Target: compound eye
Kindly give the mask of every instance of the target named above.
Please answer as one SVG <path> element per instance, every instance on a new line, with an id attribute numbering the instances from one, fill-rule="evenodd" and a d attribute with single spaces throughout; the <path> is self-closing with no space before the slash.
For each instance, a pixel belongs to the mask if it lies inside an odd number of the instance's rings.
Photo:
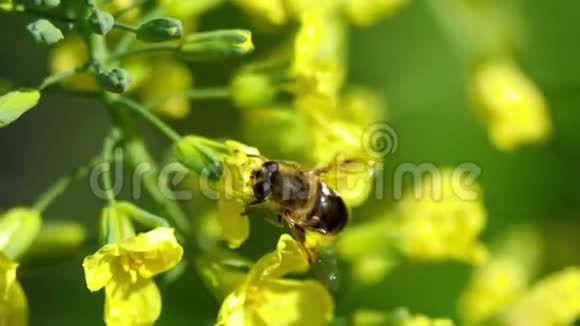
<path id="1" fill-rule="evenodd" d="M 278 172 L 279 168 L 279 167 L 278 163 L 272 161 L 268 161 L 263 164 L 263 168 L 268 172 L 270 173 L 274 173 Z"/>
<path id="2" fill-rule="evenodd" d="M 253 189 L 254 195 L 257 201 L 265 201 L 271 194 L 271 184 L 268 182 L 257 182 L 253 187 Z"/>

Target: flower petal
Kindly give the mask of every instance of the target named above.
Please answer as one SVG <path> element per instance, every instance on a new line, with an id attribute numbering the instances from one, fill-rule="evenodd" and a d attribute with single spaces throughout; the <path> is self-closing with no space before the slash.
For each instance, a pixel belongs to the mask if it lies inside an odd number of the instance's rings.
<path id="1" fill-rule="evenodd" d="M 20 326 L 24 326 L 28 325 L 28 306 L 26 296 L 20 284 L 16 280 L 12 285 L 5 299 L 0 298 L 0 325 Z"/>
<path id="2" fill-rule="evenodd" d="M 93 255 L 85 257 L 82 264 L 84 271 L 86 284 L 88 289 L 93 292 L 97 291 L 104 287 L 110 281 L 113 276 L 113 266 L 114 260 L 117 255 L 116 245 L 106 245 Z"/>
<path id="3" fill-rule="evenodd" d="M 181 261 L 183 253 L 183 248 L 176 240 L 173 228 L 160 227 L 148 232 L 139 234 L 136 236 L 123 241 L 118 244 L 122 256 L 130 258 L 121 260 L 122 267 L 124 270 L 136 268 L 140 276 L 146 278 L 150 278 L 171 269 Z"/>
<path id="4" fill-rule="evenodd" d="M 4 255 L 4 253 L 0 252 L 0 325 L 22 326 L 27 325 L 28 313 L 27 300 L 25 294 L 16 278 L 17 263 L 13 262 Z"/>
<path id="5" fill-rule="evenodd" d="M 334 304 L 332 298 L 328 292 L 320 283 L 311 280 L 303 281 L 277 279 L 266 281 L 260 288 L 259 298 L 260 302 L 259 306 L 251 317 L 252 322 L 249 325 L 259 324 L 259 321 L 267 321 L 267 325 L 324 325 L 333 318 Z"/>
<path id="6" fill-rule="evenodd" d="M 262 257 L 254 266 L 248 277 L 250 280 L 254 279 L 258 281 L 268 278 L 278 278 L 290 273 L 305 272 L 309 267 L 308 260 L 304 251 L 300 244 L 289 235 L 284 233 L 280 238 L 277 245 L 276 251 L 270 253 Z"/>
<path id="7" fill-rule="evenodd" d="M 151 280 L 140 279 L 137 283 L 131 283 L 128 279 L 116 278 L 105 287 L 105 311 L 104 318 L 107 325 L 113 326 L 151 325 L 160 317 L 162 305 L 161 296 L 158 288 L 155 283 Z"/>
<path id="8" fill-rule="evenodd" d="M 227 242 L 228 246 L 233 249 L 237 248 L 246 241 L 249 236 L 250 228 L 248 217 L 243 214 L 245 207 L 245 203 L 234 200 L 222 199 L 218 201 L 218 221 L 220 225 L 222 238 Z"/>

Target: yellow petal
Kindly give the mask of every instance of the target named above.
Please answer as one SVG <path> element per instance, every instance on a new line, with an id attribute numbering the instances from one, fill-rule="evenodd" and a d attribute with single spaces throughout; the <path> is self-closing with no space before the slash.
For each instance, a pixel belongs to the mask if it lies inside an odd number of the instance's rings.
<path id="1" fill-rule="evenodd" d="M 113 278 L 113 270 L 114 268 L 112 264 L 115 262 L 115 256 L 114 252 L 117 246 L 111 245 L 107 245 L 102 248 L 96 253 L 90 256 L 85 257 L 82 265 L 84 270 L 85 280 L 88 289 L 93 292 L 97 291 L 104 287 Z"/>
<path id="2" fill-rule="evenodd" d="M 142 278 L 149 278 L 173 268 L 181 260 L 183 253 L 183 249 L 174 236 L 174 229 L 161 227 L 148 232 L 127 239 L 118 243 L 108 244 L 103 247 L 93 255 L 86 257 L 83 264 L 87 286 L 91 291 L 98 291 L 120 273 L 127 273 L 132 275 L 131 281 L 135 282 L 138 276 Z"/>
<path id="3" fill-rule="evenodd" d="M 175 17 L 186 20 L 191 20 L 192 16 L 196 16 L 202 14 L 207 11 L 222 4 L 224 0 L 203 0 L 193 1 L 171 0 L 161 0 L 159 5 L 165 12 L 167 16 Z"/>
<path id="4" fill-rule="evenodd" d="M 67 35 L 67 37 L 57 44 L 55 46 L 51 51 L 49 57 L 49 66 L 50 70 L 53 74 L 66 72 L 86 63 L 88 59 L 88 56 L 86 48 L 81 37 L 76 35 L 70 36 Z M 85 72 L 67 79 L 61 84 L 68 89 L 82 91 L 95 91 L 98 89 L 98 85 L 94 76 L 91 72 Z"/>
<path id="5" fill-rule="evenodd" d="M 353 23 L 360 25 L 369 25 L 375 23 L 382 18 L 391 16 L 395 13 L 402 7 L 406 5 L 411 1 L 408 0 L 343 0 L 346 12 Z"/>
<path id="6" fill-rule="evenodd" d="M 6 299 L 0 299 L 0 325 L 19 326 L 24 326 L 28 325 L 28 306 L 26 296 L 21 286 L 18 282 L 15 282 L 8 293 Z"/>
<path id="7" fill-rule="evenodd" d="M 154 65 L 149 75 L 151 78 L 145 80 L 139 91 L 141 96 L 145 102 L 155 101 L 165 97 L 186 91 L 192 88 L 193 84 L 193 80 L 191 72 L 187 66 L 177 61 L 166 61 L 161 63 Z M 177 96 L 166 100 L 153 107 L 154 112 L 162 116 L 174 119 L 181 119 L 186 117 L 190 112 L 190 102 L 186 98 Z"/>
<path id="8" fill-rule="evenodd" d="M 437 172 L 424 179 L 418 188 L 405 196 L 399 203 L 399 215 L 396 221 L 400 239 L 399 246 L 403 252 L 412 257 L 419 259 L 455 259 L 475 264 L 480 264 L 487 258 L 486 248 L 477 240 L 486 223 L 486 214 L 478 186 L 473 184 L 467 187 L 454 171 L 446 169 L 441 172 Z"/>
<path id="9" fill-rule="evenodd" d="M 322 325 L 331 320 L 334 308 L 332 298 L 326 289 L 319 283 L 311 280 L 303 281 L 281 279 L 284 275 L 296 272 L 304 272 L 309 266 L 305 253 L 298 243 L 289 235 L 285 234 L 280 237 L 276 250 L 262 257 L 254 266 L 248 274 L 243 284 L 235 291 L 228 296 L 222 305 L 218 317 L 218 325 Z"/>
<path id="10" fill-rule="evenodd" d="M 318 9 L 306 12 L 302 16 L 302 26 L 295 40 L 294 59 L 292 71 L 297 77 L 298 81 L 296 86 L 298 94 L 314 93 L 326 96 L 335 97 L 342 86 L 345 78 L 345 32 L 343 23 L 333 15 L 327 15 Z"/>
<path id="11" fill-rule="evenodd" d="M 127 268 L 136 269 L 141 277 L 149 278 L 173 268 L 182 258 L 183 252 L 183 248 L 176 240 L 173 228 L 160 227 L 148 232 L 139 234 L 136 236 L 123 241 L 118 244 L 121 255 L 128 258 L 126 261 L 122 259 L 121 263 L 124 269 Z"/>
<path id="12" fill-rule="evenodd" d="M 237 248 L 246 241 L 249 236 L 250 228 L 248 217 L 244 213 L 246 204 L 242 202 L 235 200 L 220 199 L 218 202 L 218 221 L 220 225 L 221 233 L 222 238 L 227 242 L 228 247 L 233 249 Z"/>
<path id="13" fill-rule="evenodd" d="M 349 207 L 356 207 L 364 204 L 372 192 L 374 184 L 374 175 L 373 177 L 374 165 L 372 162 L 365 163 L 361 162 L 354 162 L 350 164 L 342 164 L 340 161 L 333 164 L 329 172 L 323 175 L 323 179 L 328 185 L 332 189 L 337 192 Z"/>
<path id="14" fill-rule="evenodd" d="M 267 254 L 258 260 L 250 273 L 249 278 L 250 279 L 260 280 L 268 278 L 278 278 L 291 273 L 305 272 L 309 267 L 308 259 L 300 244 L 289 235 L 284 233 L 280 238 L 277 245 L 276 251 Z"/>
<path id="15" fill-rule="evenodd" d="M 288 17 L 288 13 L 286 12 L 283 0 L 270 0 L 266 1 L 260 0 L 234 0 L 235 5 L 236 4 L 249 13 L 252 14 L 265 17 L 270 22 L 274 24 L 283 24 L 287 22 Z"/>
<path id="16" fill-rule="evenodd" d="M 505 321 L 510 325 L 543 326 L 546 325 L 572 325 L 580 316 L 580 268 L 576 267 L 571 267 L 549 276 L 542 280 L 529 291 L 505 313 Z"/>
<path id="17" fill-rule="evenodd" d="M 153 325 L 155 321 L 160 317 L 162 306 L 161 295 L 155 283 L 151 280 L 142 279 L 136 283 L 132 283 L 128 280 L 116 278 L 105 287 L 105 310 L 104 317 L 105 321 L 108 326 L 122 326 Z"/>
<path id="18" fill-rule="evenodd" d="M 539 88 L 513 63 L 505 60 L 496 60 L 484 64 L 476 68 L 472 77 L 472 95 L 478 110 L 488 127 L 490 136 L 493 142 L 500 150 L 511 151 L 524 144 L 541 142 L 546 140 L 550 137 L 552 128 L 547 102 Z"/>
<path id="19" fill-rule="evenodd" d="M 511 230 L 494 246 L 495 251 L 490 260 L 484 265 L 476 269 L 473 273 L 467 287 L 461 296 L 459 302 L 459 309 L 465 325 L 478 325 L 501 313 L 509 306 L 519 299 L 526 289 L 530 280 L 537 270 L 540 263 L 540 258 L 542 251 L 542 241 L 540 233 L 530 227 L 518 227 Z"/>
<path id="20" fill-rule="evenodd" d="M 28 311 L 27 300 L 24 292 L 16 278 L 16 271 L 18 264 L 10 260 L 0 251 L 0 325 L 21 326 L 27 325 L 28 315 Z"/>
<path id="21" fill-rule="evenodd" d="M 353 316 L 353 326 L 378 326 L 387 325 L 410 326 L 452 326 L 453 322 L 449 319 L 439 318 L 431 318 L 421 314 L 413 315 L 405 308 L 398 308 L 390 312 L 370 310 L 356 310 Z"/>
<path id="22" fill-rule="evenodd" d="M 261 282 L 259 286 L 247 288 L 248 292 L 237 291 L 229 295 L 221 306 L 216 325 L 229 326 L 246 325 L 250 326 L 273 325 L 285 326 L 296 325 L 310 325 L 315 326 L 324 325 L 331 320 L 333 316 L 334 306 L 332 298 L 326 289 L 319 283 L 311 280 L 303 281 L 275 279 Z"/>
<path id="23" fill-rule="evenodd" d="M 332 298 L 328 292 L 320 283 L 311 280 L 303 281 L 277 279 L 267 281 L 260 286 L 260 292 L 256 303 L 248 298 L 250 305 L 254 304 L 259 305 L 252 316 L 250 325 L 259 324 L 259 321 L 267 321 L 267 325 L 297 325 L 309 325 L 313 326 L 324 325 L 331 320 L 333 316 L 334 304 Z"/>

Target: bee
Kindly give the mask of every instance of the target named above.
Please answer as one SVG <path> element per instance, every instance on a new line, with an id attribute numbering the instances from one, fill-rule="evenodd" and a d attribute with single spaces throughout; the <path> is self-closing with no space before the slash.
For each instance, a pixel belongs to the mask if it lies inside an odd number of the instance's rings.
<path id="1" fill-rule="evenodd" d="M 268 160 L 252 172 L 250 180 L 254 195 L 256 200 L 250 205 L 268 202 L 277 215 L 279 224 L 284 220 L 289 227 L 294 237 L 304 248 L 311 263 L 317 258 L 317 254 L 313 249 L 305 246 L 307 232 L 315 232 L 325 235 L 336 235 L 346 226 L 349 220 L 349 210 L 341 196 L 327 185 L 321 178 L 321 174 L 325 172 L 330 168 L 314 169 L 304 169 L 294 163 Z"/>

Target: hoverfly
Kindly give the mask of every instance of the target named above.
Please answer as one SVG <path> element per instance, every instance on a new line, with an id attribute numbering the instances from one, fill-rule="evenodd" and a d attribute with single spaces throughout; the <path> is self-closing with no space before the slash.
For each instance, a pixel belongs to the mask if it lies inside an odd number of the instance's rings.
<path id="1" fill-rule="evenodd" d="M 248 205 L 267 203 L 277 215 L 277 220 L 275 224 L 282 225 L 283 221 L 291 230 L 293 236 L 302 246 L 311 264 L 315 263 L 321 273 L 328 274 L 327 286 L 333 287 L 332 283 L 336 282 L 336 270 L 337 260 L 331 246 L 314 247 L 307 245 L 307 235 L 311 233 L 332 236 L 342 231 L 349 221 L 349 210 L 342 197 L 323 180 L 323 175 L 331 170 L 332 166 L 316 169 L 305 169 L 293 162 L 265 160 L 260 167 L 254 170 L 250 177 L 250 185 L 253 190 L 255 201 Z M 357 160 L 347 160 L 334 163 L 339 167 L 355 162 Z"/>

